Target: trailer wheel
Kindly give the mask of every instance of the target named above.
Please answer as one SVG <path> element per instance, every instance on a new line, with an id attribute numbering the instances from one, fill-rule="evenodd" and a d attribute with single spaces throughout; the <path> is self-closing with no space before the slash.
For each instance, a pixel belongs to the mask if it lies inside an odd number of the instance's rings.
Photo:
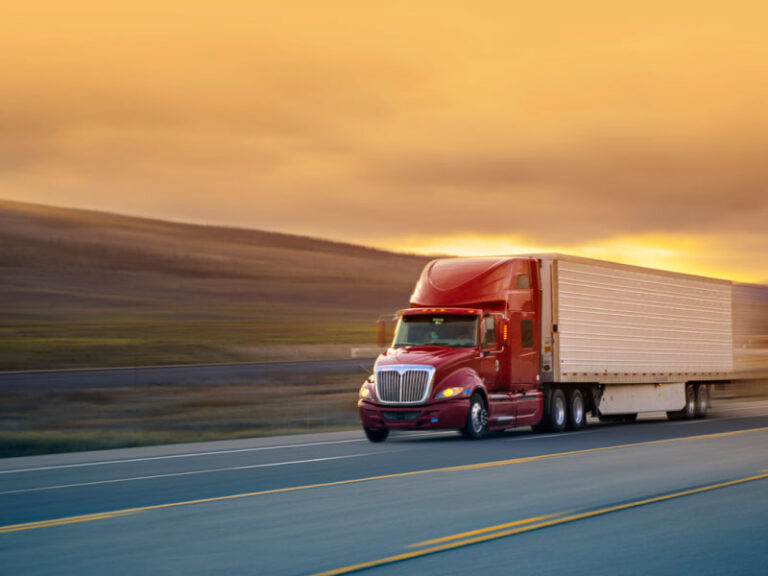
<path id="1" fill-rule="evenodd" d="M 484 400 L 480 394 L 472 394 L 470 401 L 470 405 L 465 426 L 461 431 L 462 435 L 466 438 L 475 440 L 481 438 L 485 434 L 487 423 L 487 411 Z"/>
<path id="2" fill-rule="evenodd" d="M 364 427 L 364 431 L 369 441 L 376 443 L 383 442 L 388 437 L 389 431 L 388 429 L 379 429 Z"/>
<path id="3" fill-rule="evenodd" d="M 569 394 L 568 411 L 568 417 L 567 426 L 569 430 L 578 430 L 584 427 L 586 418 L 584 407 L 584 397 L 579 389 L 574 388 Z"/>
<path id="4" fill-rule="evenodd" d="M 682 410 L 674 412 L 667 412 L 668 419 L 670 420 L 693 419 L 696 413 L 696 393 L 693 385 L 687 384 L 685 390 L 685 405 Z"/>
<path id="5" fill-rule="evenodd" d="M 566 428 L 567 422 L 567 405 L 565 395 L 560 387 L 553 390 L 550 402 L 550 407 L 548 415 L 547 415 L 549 427 L 553 432 L 561 432 Z"/>
<path id="6" fill-rule="evenodd" d="M 709 387 L 705 383 L 700 385 L 695 388 L 695 418 L 706 418 L 707 413 L 709 406 Z"/>

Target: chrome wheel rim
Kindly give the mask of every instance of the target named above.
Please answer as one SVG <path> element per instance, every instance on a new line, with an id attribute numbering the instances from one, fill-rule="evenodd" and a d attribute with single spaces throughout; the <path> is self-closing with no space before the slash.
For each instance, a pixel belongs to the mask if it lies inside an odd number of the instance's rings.
<path id="1" fill-rule="evenodd" d="M 555 402 L 555 407 L 554 411 L 555 421 L 558 426 L 562 426 L 565 421 L 565 404 L 562 399 L 558 397 Z"/>
<path id="2" fill-rule="evenodd" d="M 472 425 L 474 432 L 479 433 L 484 429 L 487 419 L 486 411 L 483 407 L 479 402 L 475 402 L 472 406 L 471 413 L 471 419 Z"/>
<path id="3" fill-rule="evenodd" d="M 709 402 L 709 397 L 708 390 L 705 386 L 699 387 L 699 392 L 697 396 L 698 405 L 698 409 L 703 412 L 708 408 Z"/>
<path id="4" fill-rule="evenodd" d="M 573 420 L 574 424 L 579 425 L 582 423 L 584 416 L 583 404 L 583 400 L 580 396 L 574 397 L 573 408 Z"/>

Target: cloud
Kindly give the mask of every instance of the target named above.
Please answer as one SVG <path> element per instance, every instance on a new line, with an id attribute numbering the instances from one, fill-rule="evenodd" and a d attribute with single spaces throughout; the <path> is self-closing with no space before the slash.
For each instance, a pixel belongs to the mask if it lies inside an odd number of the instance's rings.
<path id="1" fill-rule="evenodd" d="M 5 197 L 181 220 L 269 229 L 381 245 L 416 237 L 505 236 L 527 245 L 578 246 L 631 238 L 714 238 L 703 254 L 741 234 L 766 251 L 768 124 L 768 41 L 756 14 L 698 7 L 695 16 L 683 8 L 652 0 L 628 15 L 625 7 L 584 3 L 554 11 L 544 6 L 486 2 L 471 5 L 395 2 L 379 5 L 334 1 L 323 3 L 292 1 L 271 5 L 136 2 L 117 6 L 75 0 L 65 6 L 51 2 L 45 10 L 21 4 L 8 8 L 0 25 L 0 50 L 10 55 L 0 79 L 0 192 Z"/>
<path id="2" fill-rule="evenodd" d="M 596 142 L 584 134 L 581 148 L 554 147 L 549 151 L 532 154 L 514 150 L 504 155 L 503 145 L 480 154 L 470 150 L 451 154 L 403 155 L 381 167 L 380 177 L 390 182 L 393 188 L 427 191 L 444 206 L 453 206 L 465 221 L 482 218 L 482 230 L 490 234 L 523 232 L 540 241 L 573 241 L 642 231 L 691 233 L 748 231 L 763 232 L 768 210 L 763 183 L 768 181 L 768 166 L 762 160 L 768 153 L 768 141 L 713 142 L 704 148 L 696 149 L 696 143 L 685 149 L 667 147 L 664 142 L 644 143 L 644 148 L 609 141 Z"/>

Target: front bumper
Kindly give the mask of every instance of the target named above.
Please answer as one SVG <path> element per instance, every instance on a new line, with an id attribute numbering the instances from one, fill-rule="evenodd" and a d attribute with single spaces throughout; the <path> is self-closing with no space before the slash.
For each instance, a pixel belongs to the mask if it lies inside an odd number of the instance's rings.
<path id="1" fill-rule="evenodd" d="M 455 400 L 437 402 L 416 406 L 405 407 L 380 405 L 366 400 L 362 400 L 358 402 L 359 413 L 362 426 L 367 428 L 396 430 L 459 429 L 465 426 L 470 403 L 469 399 L 460 398 Z"/>

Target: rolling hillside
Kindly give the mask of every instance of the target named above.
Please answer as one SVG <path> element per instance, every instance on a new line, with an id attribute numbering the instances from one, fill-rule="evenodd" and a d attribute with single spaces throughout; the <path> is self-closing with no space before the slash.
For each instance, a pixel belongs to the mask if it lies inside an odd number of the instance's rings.
<path id="1" fill-rule="evenodd" d="M 407 305 L 412 286 L 426 258 L 385 252 L 357 246 L 269 232 L 183 224 L 88 211 L 0 201 L 0 370 L 309 358 L 345 355 L 351 346 L 373 344 L 376 317 Z"/>

